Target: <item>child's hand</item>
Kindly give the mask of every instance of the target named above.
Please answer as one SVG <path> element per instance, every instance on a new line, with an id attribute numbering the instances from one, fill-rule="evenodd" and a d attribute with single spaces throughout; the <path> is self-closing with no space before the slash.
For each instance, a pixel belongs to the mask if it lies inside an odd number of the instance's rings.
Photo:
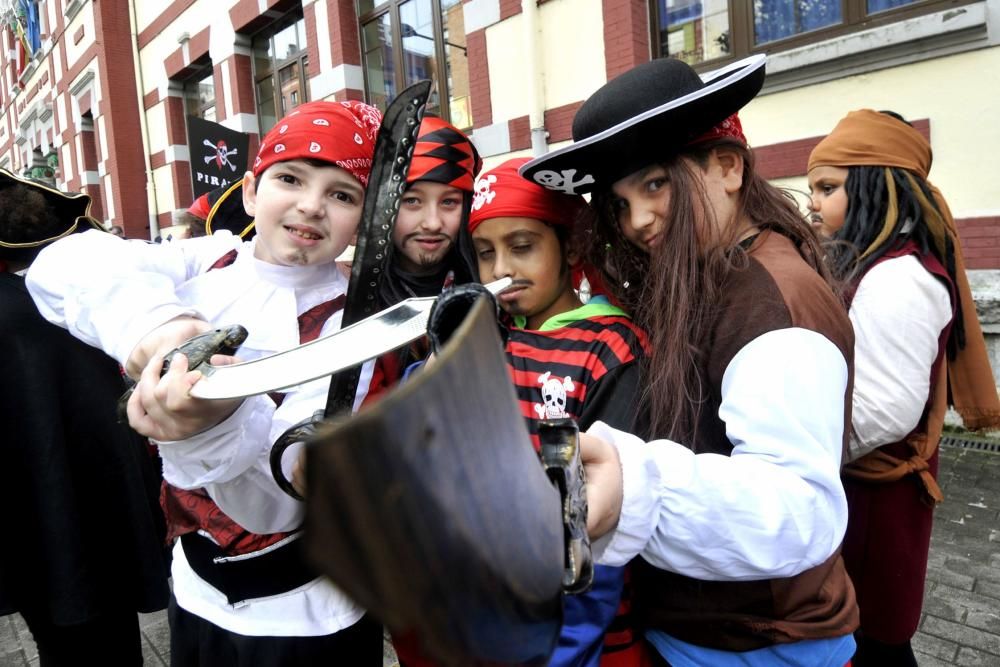
<path id="1" fill-rule="evenodd" d="M 138 379 L 154 355 L 164 355 L 192 337 L 210 330 L 212 327 L 209 323 L 197 318 L 185 316 L 176 318 L 153 330 L 140 340 L 131 353 L 125 365 L 125 369 L 130 378 Z"/>
<path id="2" fill-rule="evenodd" d="M 182 440 L 201 432 L 221 422 L 238 408 L 243 399 L 221 401 L 197 399 L 190 396 L 190 389 L 203 375 L 198 371 L 188 371 L 188 359 L 182 354 L 176 354 L 171 360 L 169 370 L 161 377 L 163 362 L 162 352 L 151 358 L 143 370 L 128 405 L 127 411 L 130 425 L 139 433 L 158 441 Z M 236 362 L 235 358 L 216 354 L 211 360 L 214 365 Z"/>
<path id="3" fill-rule="evenodd" d="M 306 484 L 305 469 L 306 463 L 305 456 L 306 456 L 304 447 L 294 462 L 291 472 L 291 483 L 294 489 L 304 498 L 306 495 Z"/>
<path id="4" fill-rule="evenodd" d="M 612 530 L 618 522 L 623 500 L 623 492 L 622 469 L 617 450 L 614 446 L 592 435 L 580 433 L 581 460 L 585 466 L 588 510 L 587 527 L 591 539 L 595 540 Z"/>

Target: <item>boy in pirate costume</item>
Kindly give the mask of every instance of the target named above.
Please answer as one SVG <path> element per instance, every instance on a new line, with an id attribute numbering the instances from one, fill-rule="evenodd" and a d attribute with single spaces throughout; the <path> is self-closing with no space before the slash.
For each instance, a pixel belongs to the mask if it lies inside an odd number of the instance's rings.
<path id="1" fill-rule="evenodd" d="M 839 550 L 848 518 L 839 467 L 849 433 L 853 338 L 850 324 L 826 278 L 818 239 L 804 223 L 794 203 L 758 175 L 736 112 L 758 93 L 764 81 L 764 56 L 752 56 L 703 79 L 685 62 L 664 58 L 640 65 L 607 83 L 584 103 L 573 122 L 574 144 L 526 164 L 520 172 L 536 182 L 565 192 L 592 191 L 598 218 L 591 251 L 609 286 L 649 334 L 652 349 L 647 384 L 653 442 L 599 422 L 580 438 L 587 472 L 588 518 L 597 563 L 620 565 L 632 561 L 636 613 L 659 660 L 675 665 L 845 665 L 853 654 L 858 610 Z"/>
<path id="2" fill-rule="evenodd" d="M 849 113 L 811 153 L 808 166 L 813 222 L 823 234 L 838 242 L 829 248 L 835 276 L 848 283 L 847 302 L 856 337 L 856 368 L 850 448 L 843 476 L 850 512 L 843 556 L 856 589 L 861 616 L 855 665 L 917 665 L 910 643 L 920 620 L 934 505 L 944 498 L 937 484 L 938 446 L 947 405 L 954 405 L 970 429 L 1000 425 L 1000 405 L 965 272 L 958 236 L 948 207 L 940 193 L 926 180 L 932 161 L 931 147 L 923 136 L 895 114 L 864 109 Z"/>
<path id="3" fill-rule="evenodd" d="M 187 371 L 187 358 L 176 354 L 167 373 L 160 377 L 164 352 L 214 325 L 241 323 L 250 331 L 239 358 L 251 359 L 285 350 L 338 328 L 348 281 L 334 261 L 356 233 L 381 114 L 362 103 L 315 102 L 299 106 L 264 137 L 252 170 L 243 179 L 243 199 L 247 214 L 255 217 L 256 237 L 246 242 L 226 231 L 161 247 L 89 234 L 55 244 L 39 260 L 28 279 L 34 298 L 49 319 L 121 360 L 140 381 L 127 406 L 130 424 L 159 443 L 167 483 L 162 498 L 175 544 L 173 566 L 174 598 L 171 602 L 171 661 L 176 665 L 369 664 L 378 660 L 382 632 L 351 599 L 304 566 L 297 545 L 303 506 L 278 488 L 267 464 L 270 446 L 288 427 L 324 408 L 329 381 L 324 379 L 299 385 L 277 396 L 256 396 L 240 401 L 201 401 L 188 394 L 201 375 Z"/>
<path id="4" fill-rule="evenodd" d="M 473 182 L 483 164 L 471 140 L 459 130 L 440 118 L 427 116 L 422 121 L 407 178 L 407 188 L 402 197 L 380 290 L 382 308 L 387 308 L 407 298 L 437 296 L 445 287 L 474 281 L 476 276 L 473 256 L 465 228 L 472 200 Z M 373 400 L 398 382 L 409 365 L 424 358 L 430 350 L 425 341 L 421 340 L 399 351 L 383 355 L 376 363 L 369 399 Z"/>
<path id="5" fill-rule="evenodd" d="M 90 197 L 84 194 L 66 194 L 0 170 L 0 345 L 0 371 L 5 387 L 0 405 L 4 434 L 0 442 L 0 500 L 7 509 L 4 526 L 8 537 L 0 554 L 0 614 L 21 613 L 34 638 L 42 665 L 64 665 L 84 661 L 126 665 L 143 664 L 137 613 L 165 609 L 169 598 L 163 518 L 157 502 L 159 479 L 153 457 L 144 440 L 116 420 L 114 403 L 125 387 L 118 366 L 107 356 L 44 320 L 30 299 L 22 275 L 43 247 L 75 232 L 102 229 L 89 215 Z"/>
<path id="6" fill-rule="evenodd" d="M 501 307 L 513 320 L 506 346 L 507 361 L 523 413 L 537 448 L 538 420 L 571 417 L 584 429 L 599 421 L 642 432 L 637 406 L 640 402 L 640 363 L 649 350 L 645 333 L 633 324 L 626 313 L 599 295 L 583 305 L 574 290 L 573 269 L 580 266 L 573 229 L 586 206 L 582 197 L 553 192 L 520 177 L 517 170 L 529 160 L 516 157 L 480 175 L 468 224 L 482 280 L 513 279 L 513 285 L 497 297 Z M 558 645 L 549 664 L 555 666 L 615 666 L 638 665 L 640 647 L 633 638 L 628 598 L 622 599 L 625 568 L 596 565 L 594 584 L 589 592 L 564 598 L 565 618 Z"/>
<path id="7" fill-rule="evenodd" d="M 491 281 L 509 277 L 514 282 L 497 300 L 511 321 L 505 350 L 509 369 L 532 440 L 538 448 L 538 420 L 571 417 L 584 429 L 599 419 L 624 428 L 639 429 L 640 363 L 648 351 L 646 335 L 630 321 L 626 313 L 598 295 L 584 306 L 574 290 L 574 269 L 580 269 L 573 230 L 587 203 L 580 197 L 551 192 L 520 177 L 517 170 L 529 160 L 515 157 L 478 177 L 467 226 L 476 255 L 480 280 Z M 622 667 L 641 664 L 641 648 L 632 632 L 628 599 L 622 600 L 625 568 L 597 566 L 592 587 L 586 594 L 567 596 L 564 601 L 564 622 L 558 645 L 548 664 L 554 667 Z M 411 638 L 396 639 L 396 647 L 403 667 L 430 667 L 434 664 L 420 657 L 417 642 Z"/>

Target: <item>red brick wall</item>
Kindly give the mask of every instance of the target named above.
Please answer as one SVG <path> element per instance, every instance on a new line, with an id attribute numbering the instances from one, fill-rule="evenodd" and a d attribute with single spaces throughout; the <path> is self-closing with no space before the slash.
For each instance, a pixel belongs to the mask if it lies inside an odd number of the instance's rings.
<path id="1" fill-rule="evenodd" d="M 487 126 L 493 123 L 487 49 L 485 29 L 481 29 L 468 34 L 467 39 L 469 75 L 470 101 L 474 128 L 479 128 Z"/>
<path id="2" fill-rule="evenodd" d="M 133 53 L 131 39 L 130 10 L 128 0 L 103 0 L 94 3 L 95 42 L 104 47 L 101 57 L 97 59 L 102 91 L 128 91 L 123 94 L 107 94 L 101 102 L 101 112 L 105 117 L 107 155 L 104 166 L 113 184 L 114 217 L 111 223 L 122 225 L 129 237 L 148 238 L 149 232 L 145 163 L 142 145 Z"/>
<path id="3" fill-rule="evenodd" d="M 1000 269 L 1000 216 L 960 219 L 956 221 L 967 269 Z"/>
<path id="4" fill-rule="evenodd" d="M 164 101 L 166 121 L 167 121 L 167 141 L 169 145 L 187 145 L 187 140 L 186 125 L 184 101 L 181 97 L 169 96 Z"/>
<path id="5" fill-rule="evenodd" d="M 578 109 L 582 106 L 582 101 L 569 104 L 544 111 L 544 125 L 549 134 L 548 143 L 554 143 L 567 140 L 572 139 L 572 121 Z"/>
<path id="6" fill-rule="evenodd" d="M 501 21 L 521 13 L 521 0 L 499 0 L 500 14 L 500 19 Z"/>
<path id="7" fill-rule="evenodd" d="M 606 75 L 609 80 L 639 64 L 650 59 L 649 27 L 648 20 L 649 9 L 647 0 L 603 0 L 604 35 L 606 66 Z"/>
<path id="8" fill-rule="evenodd" d="M 242 54 L 235 54 L 231 59 L 230 80 L 235 87 L 234 108 L 234 113 L 257 114 L 256 106 L 252 66 L 252 61 L 250 57 Z"/>
<path id="9" fill-rule="evenodd" d="M 826 135 L 822 135 L 758 147 L 754 146 L 757 171 L 767 179 L 785 178 L 806 175 L 808 158 L 813 149 Z M 918 119 L 911 122 L 915 129 L 930 141 L 930 124 L 929 119 Z"/>
<path id="10" fill-rule="evenodd" d="M 508 121 L 508 127 L 510 147 L 511 151 L 515 151 L 528 149 L 531 145 L 530 126 L 530 121 L 529 116 L 525 115 Z"/>
<path id="11" fill-rule="evenodd" d="M 353 2 L 332 2 L 328 1 L 327 10 L 331 43 L 332 59 L 334 66 L 345 64 L 361 65 L 361 51 L 357 15 L 355 11 Z"/>
<path id="12" fill-rule="evenodd" d="M 308 54 L 308 60 L 306 67 L 305 75 L 308 79 L 318 73 L 320 60 L 316 22 L 316 8 L 315 3 L 303 8 L 304 18 L 304 24 L 306 44 L 306 50 Z M 331 42 L 336 40 L 331 36 Z"/>

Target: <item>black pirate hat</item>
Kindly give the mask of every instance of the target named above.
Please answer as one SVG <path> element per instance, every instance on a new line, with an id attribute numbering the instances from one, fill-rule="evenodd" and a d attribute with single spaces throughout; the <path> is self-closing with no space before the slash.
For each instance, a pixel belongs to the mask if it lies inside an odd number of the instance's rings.
<path id="1" fill-rule="evenodd" d="M 702 78 L 685 62 L 672 58 L 656 59 L 640 65 L 611 80 L 589 97 L 574 117 L 572 132 L 575 143 L 531 161 L 520 169 L 521 175 L 551 189 L 577 194 L 605 187 L 647 165 L 665 158 L 726 119 L 748 103 L 760 90 L 764 81 L 765 55 L 756 55 L 733 63 Z"/>
<path id="2" fill-rule="evenodd" d="M 15 250 L 38 248 L 75 232 L 92 229 L 105 230 L 89 213 L 92 201 L 89 195 L 82 193 L 71 193 L 63 192 L 41 183 L 20 177 L 5 169 L 0 168 L 0 192 L 20 185 L 37 192 L 43 197 L 51 209 L 52 215 L 34 224 L 20 224 L 13 222 L 14 217 L 4 211 L 0 211 L 0 216 L 5 218 L 0 224 L 0 248 Z"/>
<path id="3" fill-rule="evenodd" d="M 208 193 L 208 202 L 210 209 L 205 222 L 206 234 L 210 235 L 219 230 L 228 230 L 241 238 L 249 240 L 255 235 L 255 220 L 247 214 L 243 204 L 243 180 L 241 179 L 231 185 L 218 188 Z"/>

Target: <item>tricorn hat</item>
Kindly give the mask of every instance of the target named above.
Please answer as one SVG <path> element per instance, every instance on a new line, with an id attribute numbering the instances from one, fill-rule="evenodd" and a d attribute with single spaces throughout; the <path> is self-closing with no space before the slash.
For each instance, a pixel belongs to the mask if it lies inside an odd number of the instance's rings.
<path id="1" fill-rule="evenodd" d="M 532 160 L 519 170 L 522 176 L 551 189 L 571 194 L 578 194 L 605 187 L 649 164 L 665 159 L 745 106 L 760 90 L 764 81 L 766 56 L 755 55 L 732 63 L 701 78 L 688 63 L 672 58 L 656 59 L 642 64 L 611 80 L 589 97 L 576 114 L 572 129 L 574 144 Z"/>
<path id="2" fill-rule="evenodd" d="M 21 226 L 3 226 L 4 231 L 0 236 L 0 248 L 25 249 L 40 247 L 73 233 L 90 229 L 104 230 L 100 223 L 89 214 L 92 201 L 89 195 L 82 193 L 66 193 L 38 182 L 20 177 L 5 169 L 0 168 L 0 191 L 19 185 L 24 186 L 41 194 L 53 211 L 53 224 L 35 227 Z"/>
<path id="3" fill-rule="evenodd" d="M 247 214 L 243 202 L 242 192 L 243 179 L 239 180 L 227 187 L 221 187 L 209 192 L 207 198 L 210 209 L 205 222 L 206 234 L 210 235 L 219 230 L 228 230 L 247 241 L 255 236 L 255 220 Z"/>

